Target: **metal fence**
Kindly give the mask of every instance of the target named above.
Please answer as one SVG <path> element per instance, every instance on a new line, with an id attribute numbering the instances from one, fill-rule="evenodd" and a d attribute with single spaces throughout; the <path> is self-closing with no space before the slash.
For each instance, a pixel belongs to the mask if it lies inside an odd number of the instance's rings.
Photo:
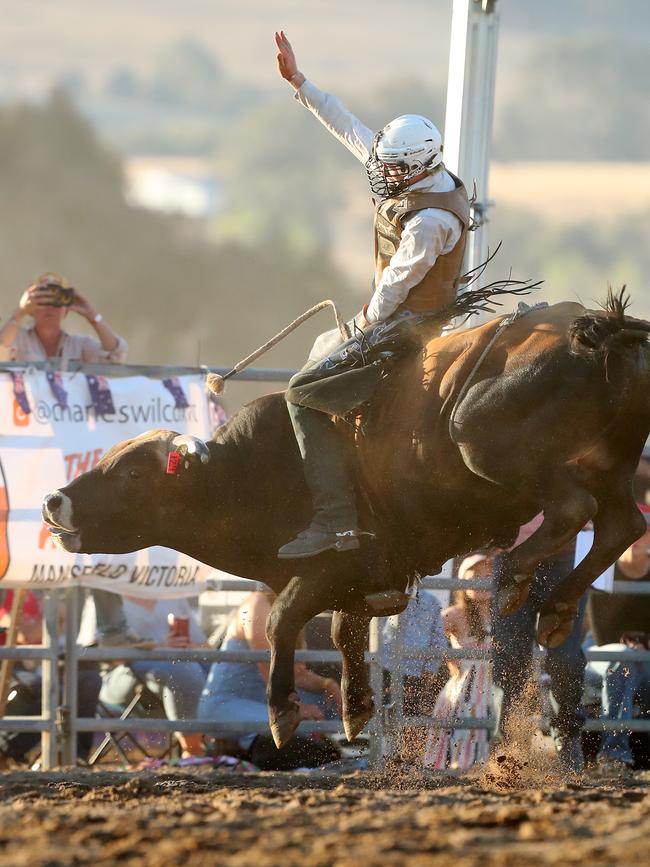
<path id="1" fill-rule="evenodd" d="M 80 662 L 153 660 L 207 662 L 257 662 L 270 660 L 269 651 L 227 651 L 206 648 L 137 650 L 132 648 L 83 648 L 76 643 L 79 615 L 79 588 L 46 592 L 44 602 L 44 646 L 0 647 L 0 659 L 36 660 L 42 663 L 42 712 L 40 717 L 5 717 L 0 720 L 0 729 L 9 731 L 42 732 L 42 768 L 47 769 L 59 764 L 72 765 L 77 761 L 77 733 L 82 732 L 199 732 L 223 737 L 244 731 L 252 733 L 268 732 L 268 727 L 255 722 L 212 723 L 203 720 L 129 719 L 99 717 L 79 718 L 77 708 L 77 673 Z M 393 751 L 396 737 L 404 728 L 418 726 L 445 728 L 493 728 L 492 718 L 463 718 L 409 717 L 404 714 L 402 677 L 391 677 L 391 693 L 388 702 L 384 702 L 384 681 L 382 635 L 379 620 L 372 621 L 370 649 L 366 655 L 375 702 L 376 712 L 369 726 L 369 759 L 376 766 Z M 490 658 L 490 651 L 477 648 L 436 648 L 420 654 L 399 652 L 394 653 L 395 671 L 399 672 L 403 660 L 422 658 L 446 660 L 482 660 Z M 473 580 L 444 577 L 426 577 L 423 582 L 423 588 L 439 590 L 472 589 L 490 589 L 491 581 L 478 579 Z M 650 732 L 650 719 L 636 719 L 626 721 L 591 719 L 586 722 L 585 729 L 600 732 L 623 729 L 630 731 Z M 619 651 L 587 650 L 587 660 L 650 661 L 650 651 L 623 650 Z M 307 663 L 340 662 L 339 651 L 297 651 L 296 658 Z M 301 723 L 300 731 L 342 734 L 342 726 L 339 720 Z M 213 583 L 214 590 L 253 590 L 257 586 L 254 582 L 221 580 Z M 57 614 L 62 591 L 65 595 L 66 630 L 63 635 L 59 633 Z"/>

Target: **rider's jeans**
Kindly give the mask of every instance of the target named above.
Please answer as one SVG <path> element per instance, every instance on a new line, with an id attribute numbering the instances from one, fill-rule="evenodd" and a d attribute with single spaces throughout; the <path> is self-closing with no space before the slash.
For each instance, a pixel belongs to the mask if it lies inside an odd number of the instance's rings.
<path id="1" fill-rule="evenodd" d="M 351 368 L 335 354 L 343 344 L 336 332 L 330 332 L 320 337 L 315 345 L 328 346 L 330 352 L 319 359 L 313 360 L 313 350 L 307 365 L 291 379 L 287 393 L 288 409 L 302 458 L 305 477 L 312 496 L 314 512 L 312 525 L 330 533 L 357 528 L 357 514 L 353 482 L 341 438 L 331 419 L 330 415 L 343 415 L 365 401 L 374 390 L 373 382 L 381 376 L 378 370 Z M 409 310 L 398 310 L 386 322 L 404 321 L 415 316 Z M 301 398 L 301 390 L 318 385 L 320 398 L 312 396 L 311 401 Z M 372 345 L 373 329 L 366 329 L 368 340 Z M 333 386 L 328 393 L 326 389 L 328 384 Z"/>

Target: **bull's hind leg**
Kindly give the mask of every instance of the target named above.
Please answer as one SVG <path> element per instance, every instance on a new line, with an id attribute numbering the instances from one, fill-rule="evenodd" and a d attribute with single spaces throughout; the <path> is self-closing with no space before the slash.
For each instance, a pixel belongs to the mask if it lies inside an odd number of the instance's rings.
<path id="1" fill-rule="evenodd" d="M 268 617 L 266 629 L 267 637 L 271 645 L 271 660 L 267 691 L 270 727 L 276 745 L 279 749 L 288 742 L 300 722 L 300 700 L 295 690 L 294 667 L 296 642 L 300 631 L 310 619 L 330 607 L 331 589 L 297 576 L 292 578 L 275 600 Z"/>
<path id="2" fill-rule="evenodd" d="M 544 520 L 538 529 L 524 542 L 504 557 L 503 573 L 497 592 L 497 609 L 503 617 L 519 609 L 526 599 L 537 567 L 543 561 L 568 544 L 595 514 L 598 507 L 595 497 L 585 488 L 578 483 L 565 467 L 550 472 L 543 482 L 543 487 L 539 501 L 544 514 Z"/>
<path id="3" fill-rule="evenodd" d="M 630 493 L 631 480 L 627 479 L 623 485 L 624 490 L 617 493 L 612 479 L 612 490 L 607 492 L 599 503 L 599 510 L 593 521 L 594 529 L 594 540 L 591 550 L 576 568 L 569 573 L 557 587 L 540 614 L 537 632 L 539 643 L 549 647 L 557 647 L 565 640 L 571 631 L 581 595 L 588 589 L 596 578 L 601 574 L 635 541 L 645 532 L 646 524 Z"/>
<path id="4" fill-rule="evenodd" d="M 342 671 L 341 686 L 343 705 L 342 717 L 345 731 L 348 741 L 352 741 L 362 730 L 373 715 L 374 709 L 373 695 L 370 687 L 364 653 L 367 646 L 370 618 L 336 611 L 332 621 L 332 640 L 342 656 Z"/>

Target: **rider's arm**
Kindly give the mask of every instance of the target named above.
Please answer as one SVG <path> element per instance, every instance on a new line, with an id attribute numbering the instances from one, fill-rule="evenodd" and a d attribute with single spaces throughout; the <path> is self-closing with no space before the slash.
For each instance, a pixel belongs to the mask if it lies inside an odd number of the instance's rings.
<path id="1" fill-rule="evenodd" d="M 309 109 L 328 130 L 334 136 L 358 159 L 365 164 L 369 157 L 373 141 L 373 132 L 349 111 L 338 98 L 322 91 L 306 78 L 295 93 L 295 98 L 304 106 Z"/>
<path id="2" fill-rule="evenodd" d="M 411 289 L 418 285 L 434 265 L 439 255 L 444 254 L 451 251 L 460 238 L 462 230 L 461 224 L 457 217 L 450 212 L 439 209 L 428 208 L 417 212 L 404 222 L 400 244 L 383 273 L 381 279 L 372 296 L 365 315 L 369 323 L 386 320 L 406 300 Z"/>

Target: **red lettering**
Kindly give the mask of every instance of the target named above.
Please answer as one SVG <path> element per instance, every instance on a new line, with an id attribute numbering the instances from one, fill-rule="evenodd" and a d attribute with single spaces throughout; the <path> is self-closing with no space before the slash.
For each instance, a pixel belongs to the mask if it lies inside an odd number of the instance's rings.
<path id="1" fill-rule="evenodd" d="M 86 472 L 91 467 L 92 452 L 87 452 L 84 454 L 79 456 L 79 460 L 76 469 L 75 474 L 75 478 Z"/>
<path id="2" fill-rule="evenodd" d="M 72 453 L 68 455 L 64 455 L 64 461 L 66 465 L 66 480 L 69 482 L 75 477 L 74 470 L 76 463 L 81 456 L 79 453 Z"/>
<path id="3" fill-rule="evenodd" d="M 82 453 L 72 453 L 68 455 L 64 455 L 64 461 L 66 465 L 66 480 L 69 482 L 86 472 L 94 468 L 100 461 L 103 453 L 103 449 L 95 449 Z"/>

